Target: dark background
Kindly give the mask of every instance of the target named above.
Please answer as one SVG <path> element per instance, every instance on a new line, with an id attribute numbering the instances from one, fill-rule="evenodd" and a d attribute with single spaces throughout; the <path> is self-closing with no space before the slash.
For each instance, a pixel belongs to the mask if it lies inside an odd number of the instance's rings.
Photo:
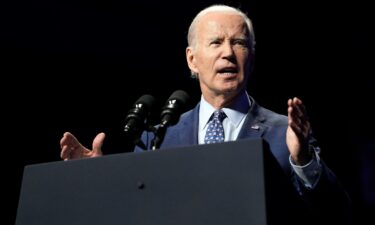
<path id="1" fill-rule="evenodd" d="M 188 92 L 192 99 L 191 108 L 200 98 L 197 82 L 190 79 L 185 57 L 186 37 L 188 27 L 195 14 L 205 7 L 215 3 L 226 3 L 239 8 L 248 13 L 254 24 L 257 44 L 255 70 L 249 82 L 248 90 L 258 103 L 274 111 L 285 114 L 287 98 L 298 96 L 305 102 L 317 138 L 320 142 L 323 158 L 343 183 L 353 200 L 355 224 L 369 224 L 372 219 L 369 212 L 375 210 L 375 142 L 373 101 L 375 80 L 373 67 L 372 42 L 369 31 L 373 29 L 371 4 L 364 1 L 330 2 L 316 1 L 297 3 L 255 1 L 177 1 L 171 4 L 166 1 L 150 2 L 139 1 L 129 2 L 114 0 L 79 1 L 67 0 L 33 0 L 29 1 L 15 1 L 0 4 L 1 99 L 2 111 L 2 182 L 4 199 L 2 203 L 5 214 L 2 224 L 14 224 L 23 170 L 25 165 L 59 160 L 59 141 L 65 131 L 72 131 L 84 145 L 90 147 L 92 140 L 97 133 L 103 131 L 108 134 L 103 150 L 107 154 L 131 151 L 132 146 L 123 134 L 124 117 L 134 102 L 143 94 L 151 94 L 157 98 L 160 108 L 174 90 L 182 89 Z M 152 117 L 157 121 L 157 114 Z"/>

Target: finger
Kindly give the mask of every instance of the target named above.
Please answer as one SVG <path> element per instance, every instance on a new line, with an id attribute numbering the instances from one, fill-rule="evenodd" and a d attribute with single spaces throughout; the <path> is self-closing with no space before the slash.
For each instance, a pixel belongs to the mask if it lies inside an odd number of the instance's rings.
<path id="1" fill-rule="evenodd" d="M 300 125 L 307 121 L 306 120 L 303 115 L 301 118 L 300 112 L 293 106 L 289 106 L 288 109 L 288 119 L 289 121 L 293 121 L 293 123 L 295 123 L 299 125 Z"/>
<path id="2" fill-rule="evenodd" d="M 305 142 L 307 139 L 306 133 L 305 129 L 307 129 L 303 126 L 298 126 L 297 124 L 293 123 L 292 123 L 289 125 L 291 129 L 295 134 L 299 140 L 301 142 Z"/>
<path id="3" fill-rule="evenodd" d="M 299 125 L 305 121 L 305 120 L 302 115 L 302 117 L 301 117 L 299 112 L 294 107 L 290 107 L 289 112 L 289 119 L 291 119 L 295 122 L 293 123 L 299 124 Z"/>
<path id="4" fill-rule="evenodd" d="M 294 97 L 293 99 L 293 103 L 296 104 L 302 104 L 302 100 L 297 97 Z"/>
<path id="5" fill-rule="evenodd" d="M 298 97 L 295 97 L 288 99 L 288 106 L 299 105 L 297 104 L 302 104 L 302 102 Z"/>
<path id="6" fill-rule="evenodd" d="M 288 101 L 288 116 L 295 116 L 300 117 L 304 115 L 303 110 L 301 107 L 304 107 L 300 105 L 302 103 L 299 99 L 295 97 L 296 98 L 290 99 Z"/>
<path id="7" fill-rule="evenodd" d="M 62 139 L 60 140 L 60 144 L 61 146 L 66 145 L 71 146 L 69 147 L 73 147 L 75 148 L 81 145 L 79 141 L 78 141 L 74 135 L 69 132 L 65 132 Z"/>
<path id="8" fill-rule="evenodd" d="M 295 113 L 297 115 L 301 117 L 304 113 L 303 112 L 303 105 L 301 100 L 296 97 L 294 97 L 292 101 L 292 106 Z"/>
<path id="9" fill-rule="evenodd" d="M 292 106 L 293 102 L 293 100 L 292 99 L 288 99 L 288 103 L 287 101 L 288 106 Z"/>
<path id="10" fill-rule="evenodd" d="M 306 115 L 306 111 L 305 106 L 301 100 L 299 98 L 295 97 L 293 99 L 293 105 L 298 111 L 300 116 L 305 115 Z"/>
<path id="11" fill-rule="evenodd" d="M 63 135 L 63 136 L 60 141 L 60 147 L 63 148 L 63 146 L 67 144 L 68 140 L 68 134 L 71 134 L 69 132 L 65 132 Z"/>
<path id="12" fill-rule="evenodd" d="M 102 155 L 102 153 L 101 149 L 104 142 L 105 137 L 105 133 L 100 133 L 94 138 L 92 147 L 93 149 L 93 153 L 96 155 Z"/>
<path id="13" fill-rule="evenodd" d="M 298 137 L 300 140 L 304 140 L 308 138 L 309 137 L 311 133 L 311 129 L 309 121 L 307 121 L 302 123 L 298 120 L 293 120 L 293 118 L 288 121 L 288 124 L 292 129 Z"/>
<path id="14" fill-rule="evenodd" d="M 308 117 L 304 106 L 301 100 L 296 97 L 291 101 L 293 102 L 288 101 L 288 106 L 289 104 L 288 111 L 288 116 L 291 116 L 301 121 L 301 123 L 308 121 Z"/>
<path id="15" fill-rule="evenodd" d="M 67 145 L 63 145 L 65 146 L 62 146 L 62 151 L 61 149 L 60 155 L 61 159 L 66 160 L 68 160 L 70 157 L 71 150 Z"/>

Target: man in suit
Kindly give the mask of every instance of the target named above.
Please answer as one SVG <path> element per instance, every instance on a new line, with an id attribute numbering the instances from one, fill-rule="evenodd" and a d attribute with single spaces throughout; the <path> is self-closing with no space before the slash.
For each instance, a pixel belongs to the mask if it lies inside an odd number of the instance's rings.
<path id="1" fill-rule="evenodd" d="M 336 208 L 338 213 L 344 212 L 348 206 L 348 199 L 335 176 L 319 157 L 319 149 L 311 135 L 311 129 L 302 101 L 296 97 L 287 101 L 288 116 L 281 115 L 259 106 L 256 102 L 246 91 L 247 82 L 253 67 L 255 48 L 255 38 L 251 21 L 241 10 L 224 5 L 214 5 L 203 10 L 196 16 L 190 26 L 188 36 L 188 46 L 186 50 L 187 62 L 192 74 L 199 82 L 202 94 L 200 102 L 194 109 L 183 114 L 178 123 L 168 129 L 160 148 L 166 148 L 208 143 L 212 136 L 217 140 L 232 141 L 247 138 L 263 138 L 268 144 L 273 155 L 286 175 L 290 178 L 297 193 L 313 210 L 312 216 L 329 215 L 325 211 L 328 205 Z M 76 158 L 102 156 L 101 148 L 105 136 L 102 132 L 94 139 L 92 151 L 81 145 L 73 135 L 67 132 L 61 140 L 61 157 L 65 160 Z M 145 132 L 142 136 L 142 140 L 149 147 L 154 136 L 153 132 Z M 218 115 L 214 127 L 215 135 L 209 132 L 214 112 Z M 340 214 L 335 214 L 331 222 L 346 222 Z M 144 151 L 136 146 L 135 151 Z M 300 224 L 307 223 L 308 218 Z M 216 137 L 217 132 L 221 138 Z M 206 135 L 210 133 L 210 138 Z"/>

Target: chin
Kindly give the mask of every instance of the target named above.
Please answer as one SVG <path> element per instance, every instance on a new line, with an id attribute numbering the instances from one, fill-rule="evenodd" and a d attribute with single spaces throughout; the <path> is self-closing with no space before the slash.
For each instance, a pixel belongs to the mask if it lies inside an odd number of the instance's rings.
<path id="1" fill-rule="evenodd" d="M 222 86 L 222 90 L 225 92 L 234 92 L 238 90 L 239 88 L 240 90 L 240 84 L 239 86 L 238 82 L 235 82 L 231 83 L 227 83 Z"/>

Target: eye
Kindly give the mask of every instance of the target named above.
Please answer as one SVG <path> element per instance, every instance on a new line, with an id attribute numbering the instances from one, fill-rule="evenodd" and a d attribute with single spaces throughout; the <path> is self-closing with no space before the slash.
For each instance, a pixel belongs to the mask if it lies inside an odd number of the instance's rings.
<path id="1" fill-rule="evenodd" d="M 210 40 L 210 45 L 217 45 L 221 44 L 221 41 L 219 39 L 215 39 L 211 41 Z"/>
<path id="2" fill-rule="evenodd" d="M 236 39 L 234 40 L 233 40 L 232 44 L 235 45 L 239 45 L 244 47 L 248 47 L 248 40 L 244 39 Z"/>

